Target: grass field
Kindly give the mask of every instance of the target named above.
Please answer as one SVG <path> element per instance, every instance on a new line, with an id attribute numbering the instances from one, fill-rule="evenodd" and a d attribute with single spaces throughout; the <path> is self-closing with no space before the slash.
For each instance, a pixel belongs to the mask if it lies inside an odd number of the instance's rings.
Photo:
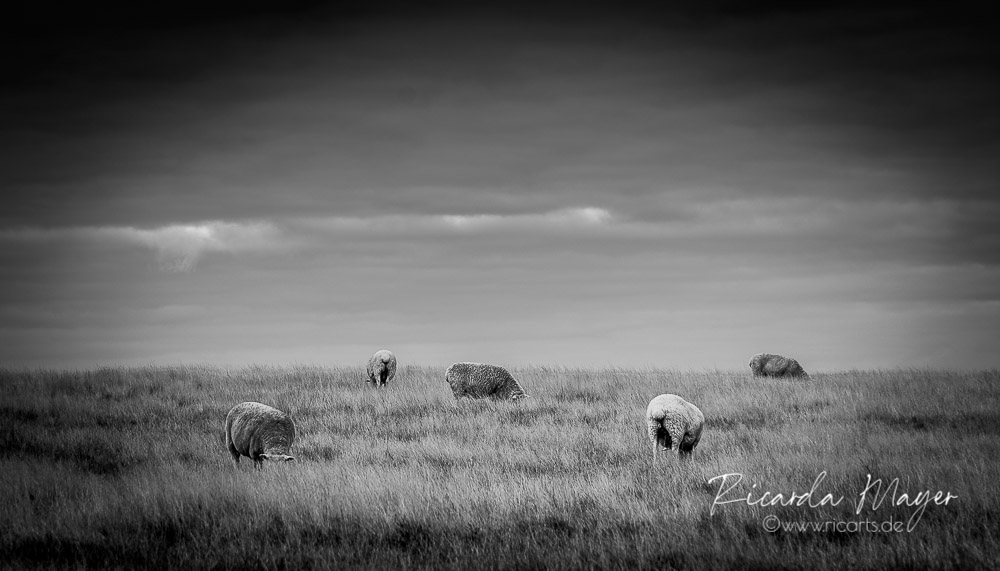
<path id="1" fill-rule="evenodd" d="M 87 371 L 0 370 L 0 559 L 2 567 L 191 568 L 644 568 L 1000 568 L 1000 371 L 946 372 L 923 370 L 851 371 L 814 375 L 812 381 L 751 378 L 748 371 L 592 370 L 539 367 L 511 370 L 533 398 L 517 402 L 454 401 L 441 368 L 401 367 L 391 385 L 380 392 L 362 383 L 362 368 L 179 366 L 99 369 Z M 267 464 L 257 473 L 246 458 L 236 469 L 223 442 L 224 419 L 231 406 L 251 399 L 291 412 L 296 424 L 295 463 Z M 690 462 L 663 455 L 654 465 L 643 416 L 647 402 L 660 393 L 676 393 L 699 406 L 707 419 L 702 439 Z M 858 521 L 910 525 L 918 506 L 864 503 L 859 512 L 855 505 L 870 476 L 887 484 L 898 477 L 897 495 L 944 491 L 958 497 L 946 505 L 926 504 L 910 531 L 874 532 Z M 813 498 L 844 496 L 837 506 L 759 506 L 763 493 L 804 494 L 825 470 Z M 712 507 L 720 491 L 720 474 L 743 473 L 744 481 L 721 499 L 752 498 Z M 763 529 L 767 516 L 780 518 L 777 532 Z M 798 523 L 827 525 L 819 530 L 780 527 Z"/>

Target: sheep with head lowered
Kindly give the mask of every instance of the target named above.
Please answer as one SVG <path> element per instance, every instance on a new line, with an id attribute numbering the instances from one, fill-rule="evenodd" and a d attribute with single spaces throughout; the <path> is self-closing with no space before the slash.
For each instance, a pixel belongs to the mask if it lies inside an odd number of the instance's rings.
<path id="1" fill-rule="evenodd" d="M 749 366 L 752 372 L 754 377 L 809 377 L 797 360 L 774 354 L 759 353 L 753 356 L 749 362 Z"/>
<path id="2" fill-rule="evenodd" d="M 233 407 L 229 412 L 226 419 L 226 444 L 237 466 L 242 455 L 252 459 L 257 470 L 262 470 L 262 462 L 266 460 L 279 462 L 295 460 L 289 453 L 295 434 L 294 423 L 289 415 L 275 408 L 256 402 L 244 402 Z"/>
<path id="3" fill-rule="evenodd" d="M 514 400 L 529 397 L 510 373 L 502 367 L 494 365 L 465 362 L 452 364 L 447 370 L 446 379 L 452 390 L 456 400 L 465 397 L 478 399 L 487 398 L 498 400 Z"/>
<path id="4" fill-rule="evenodd" d="M 680 457 L 688 457 L 699 442 L 704 424 L 704 416 L 698 407 L 674 394 L 662 394 L 652 399 L 648 405 L 646 414 L 649 438 L 654 443 L 653 456 L 654 462 L 658 450 L 669 451 L 676 449 Z"/>
<path id="5" fill-rule="evenodd" d="M 375 352 L 369 360 L 367 366 L 367 382 L 377 387 L 386 385 L 388 381 L 392 380 L 395 375 L 397 363 L 396 357 L 391 351 L 383 349 Z"/>

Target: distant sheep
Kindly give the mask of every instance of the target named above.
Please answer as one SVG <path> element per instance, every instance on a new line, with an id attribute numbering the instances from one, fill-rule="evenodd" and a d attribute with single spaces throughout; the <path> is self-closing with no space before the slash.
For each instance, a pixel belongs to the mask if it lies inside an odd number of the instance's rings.
<path id="1" fill-rule="evenodd" d="M 752 372 L 755 377 L 767 376 L 772 377 L 809 377 L 799 363 L 794 359 L 784 357 L 780 355 L 760 353 L 753 356 L 749 362 L 749 366 Z"/>
<path id="2" fill-rule="evenodd" d="M 446 372 L 446 380 L 450 386 L 457 400 L 463 397 L 476 398 L 489 398 L 497 400 L 507 399 L 512 400 L 529 397 L 507 370 L 499 366 L 486 364 L 462 362 L 451 365 Z"/>
<path id="3" fill-rule="evenodd" d="M 367 366 L 368 383 L 372 383 L 376 386 L 385 386 L 387 382 L 393 379 L 396 371 L 397 361 L 395 356 L 391 351 L 383 349 L 375 352 L 369 360 Z"/>
<path id="4" fill-rule="evenodd" d="M 257 470 L 262 469 L 262 462 L 266 460 L 282 462 L 296 459 L 288 454 L 295 436 L 294 423 L 288 414 L 269 406 L 256 402 L 244 402 L 233 407 L 229 412 L 226 419 L 226 443 L 235 463 L 239 464 L 240 456 L 246 456 L 252 459 Z"/>
<path id="5" fill-rule="evenodd" d="M 653 444 L 653 454 L 654 462 L 658 450 L 667 451 L 677 449 L 680 457 L 688 457 L 699 442 L 704 424 L 704 416 L 698 408 L 677 395 L 671 394 L 663 394 L 652 399 L 647 408 L 646 413 L 649 437 Z"/>

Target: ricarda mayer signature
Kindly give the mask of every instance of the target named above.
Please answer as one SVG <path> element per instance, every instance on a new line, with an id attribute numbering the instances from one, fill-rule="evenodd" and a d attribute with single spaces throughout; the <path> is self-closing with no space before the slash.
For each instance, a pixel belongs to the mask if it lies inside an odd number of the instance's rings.
<path id="1" fill-rule="evenodd" d="M 744 503 L 748 506 L 762 507 L 793 506 L 814 509 L 826 506 L 839 506 L 847 497 L 843 495 L 825 491 L 822 485 L 827 476 L 827 471 L 821 471 L 806 492 L 780 492 L 759 490 L 757 484 L 753 484 L 750 491 L 743 495 L 735 490 L 744 481 L 744 473 L 728 473 L 710 478 L 707 483 L 719 482 L 719 488 L 710 508 L 710 515 L 714 515 L 718 506 L 736 503 Z M 929 505 L 948 505 L 959 496 L 947 490 L 934 491 L 927 489 L 914 492 L 900 490 L 900 477 L 885 482 L 882 478 L 873 478 L 869 473 L 861 491 L 851 495 L 855 514 L 860 515 L 866 508 L 874 512 L 884 507 L 904 507 L 913 509 L 907 523 L 907 531 L 912 531 L 920 520 Z"/>

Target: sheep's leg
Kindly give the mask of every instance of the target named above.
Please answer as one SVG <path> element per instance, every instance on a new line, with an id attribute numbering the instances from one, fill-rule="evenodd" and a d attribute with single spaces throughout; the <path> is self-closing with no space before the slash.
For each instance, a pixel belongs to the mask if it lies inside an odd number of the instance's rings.
<path id="1" fill-rule="evenodd" d="M 658 443 L 658 433 L 662 426 L 658 421 L 650 419 L 647 424 L 649 438 L 654 445 L 654 450 L 655 452 L 655 447 Z"/>
<path id="2" fill-rule="evenodd" d="M 683 440 L 681 440 L 679 448 L 679 456 L 683 459 L 689 459 L 692 457 L 694 446 L 698 440 L 689 434 L 685 434 Z"/>
<path id="3" fill-rule="evenodd" d="M 228 444 L 228 448 L 232 456 L 235 465 L 238 469 L 240 458 L 240 454 L 233 443 L 230 441 Z"/>
<path id="4" fill-rule="evenodd" d="M 670 441 L 667 449 L 671 451 L 677 449 L 679 454 L 683 455 L 683 433 L 672 427 L 665 430 L 669 435 Z"/>

